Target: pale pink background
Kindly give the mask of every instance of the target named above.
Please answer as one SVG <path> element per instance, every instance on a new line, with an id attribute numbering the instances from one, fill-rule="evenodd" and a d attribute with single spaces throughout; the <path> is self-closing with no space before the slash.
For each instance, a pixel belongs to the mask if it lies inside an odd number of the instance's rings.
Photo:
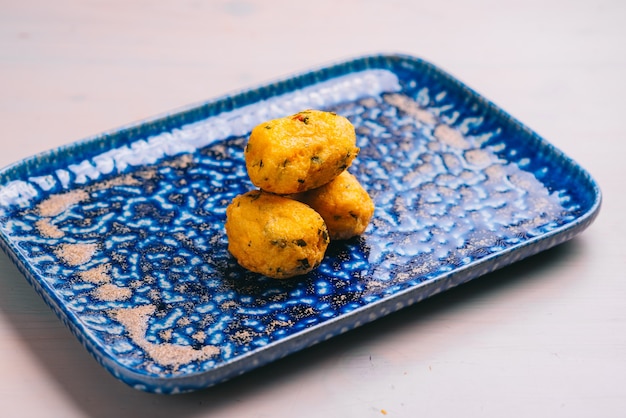
<path id="1" fill-rule="evenodd" d="M 401 52 L 422 56 L 447 70 L 501 106 L 573 157 L 595 176 L 604 190 L 604 206 L 596 224 L 570 243 L 212 389 L 182 396 L 166 397 L 137 392 L 114 379 L 90 357 L 39 298 L 3 253 L 0 257 L 0 414 L 9 417 L 334 417 L 444 417 L 471 416 L 546 417 L 620 417 L 626 412 L 626 274 L 624 177 L 625 173 L 626 3 L 619 1 L 364 1 L 72 1 L 0 0 L 0 166 L 69 142 L 186 105 L 225 94 L 329 62 L 371 52 Z"/>

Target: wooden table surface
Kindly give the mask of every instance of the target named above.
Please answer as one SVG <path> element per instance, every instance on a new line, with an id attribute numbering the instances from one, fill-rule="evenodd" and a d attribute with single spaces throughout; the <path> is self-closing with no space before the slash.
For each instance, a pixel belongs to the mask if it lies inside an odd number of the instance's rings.
<path id="1" fill-rule="evenodd" d="M 0 0 L 0 166 L 121 125 L 338 60 L 376 52 L 400 52 L 420 56 L 444 68 L 511 113 L 588 169 L 600 184 L 604 198 L 602 211 L 594 224 L 574 240 L 319 345 L 215 387 L 186 395 L 164 396 L 143 393 L 124 385 L 99 366 L 48 308 L 4 254 L 0 254 L 0 415 L 10 417 L 382 417 L 452 416 L 621 417 L 626 413 L 626 200 L 624 191 L 626 126 L 626 3 L 621 1 L 390 1 L 150 1 Z"/>

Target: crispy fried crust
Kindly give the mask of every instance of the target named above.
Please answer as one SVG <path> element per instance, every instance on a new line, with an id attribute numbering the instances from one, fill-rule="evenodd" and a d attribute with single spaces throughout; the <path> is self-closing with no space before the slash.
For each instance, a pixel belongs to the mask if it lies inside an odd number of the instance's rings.
<path id="1" fill-rule="evenodd" d="M 323 219 L 318 213 L 304 203 L 263 191 L 255 190 L 236 197 L 227 208 L 226 232 L 228 237 L 228 249 L 242 267 L 275 279 L 283 279 L 307 273 L 314 269 L 321 263 L 329 242 L 329 235 Z"/>
<path id="2" fill-rule="evenodd" d="M 359 151 L 356 142 L 355 129 L 348 119 L 334 113 L 315 110 L 307 110 L 287 117 L 271 120 L 258 125 L 252 131 L 245 152 L 246 167 L 252 183 L 261 189 L 279 194 L 288 194 L 301 192 L 322 186 L 333 179 L 349 167 Z"/>
<path id="3" fill-rule="evenodd" d="M 319 213 L 326 222 L 331 240 L 347 239 L 362 234 L 367 227 L 374 212 L 374 204 L 367 192 L 353 175 L 345 171 L 332 181 L 316 189 L 296 195 L 295 198 L 307 204 Z"/>

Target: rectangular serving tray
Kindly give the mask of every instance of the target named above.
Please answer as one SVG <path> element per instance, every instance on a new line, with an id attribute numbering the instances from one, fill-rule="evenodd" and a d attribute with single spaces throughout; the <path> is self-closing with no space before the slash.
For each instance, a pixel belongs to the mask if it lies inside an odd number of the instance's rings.
<path id="1" fill-rule="evenodd" d="M 602 199 L 598 185 L 585 170 L 542 138 L 484 98 L 443 71 L 419 58 L 395 54 L 366 56 L 328 66 L 112 131 L 28 158 L 0 171 L 0 227 L 2 248 L 36 290 L 87 349 L 112 374 L 136 389 L 161 393 L 178 393 L 207 387 L 344 332 L 574 237 L 595 219 Z M 256 124 L 311 108 L 333 111 L 349 118 L 355 127 L 361 152 L 350 168 L 369 192 L 377 207 L 371 223 L 362 237 L 332 243 L 321 266 L 310 274 L 281 282 L 242 270 L 228 252 L 224 227 L 225 209 L 232 198 L 253 188 L 246 174 L 243 152 L 249 132 Z"/>

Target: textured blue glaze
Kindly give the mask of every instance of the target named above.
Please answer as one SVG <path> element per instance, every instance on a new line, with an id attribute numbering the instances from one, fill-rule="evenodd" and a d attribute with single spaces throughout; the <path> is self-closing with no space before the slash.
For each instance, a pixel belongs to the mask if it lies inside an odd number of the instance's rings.
<path id="1" fill-rule="evenodd" d="M 3 248 L 41 295 L 99 361 L 118 378 L 142 391 L 173 393 L 203 388 L 338 334 L 573 237 L 592 222 L 600 207 L 600 192 L 595 182 L 583 169 L 524 126 L 451 77 L 426 62 L 407 56 L 371 56 L 335 65 L 204 104 L 36 156 L 0 172 L 0 226 Z M 368 189 L 376 204 L 374 219 L 363 237 L 332 243 L 321 266 L 309 275 L 286 281 L 276 281 L 242 270 L 228 253 L 224 228 L 225 208 L 233 197 L 253 188 L 246 175 L 243 152 L 249 130 L 259 122 L 313 107 L 333 111 L 349 118 L 356 127 L 360 154 L 350 169 Z"/>

